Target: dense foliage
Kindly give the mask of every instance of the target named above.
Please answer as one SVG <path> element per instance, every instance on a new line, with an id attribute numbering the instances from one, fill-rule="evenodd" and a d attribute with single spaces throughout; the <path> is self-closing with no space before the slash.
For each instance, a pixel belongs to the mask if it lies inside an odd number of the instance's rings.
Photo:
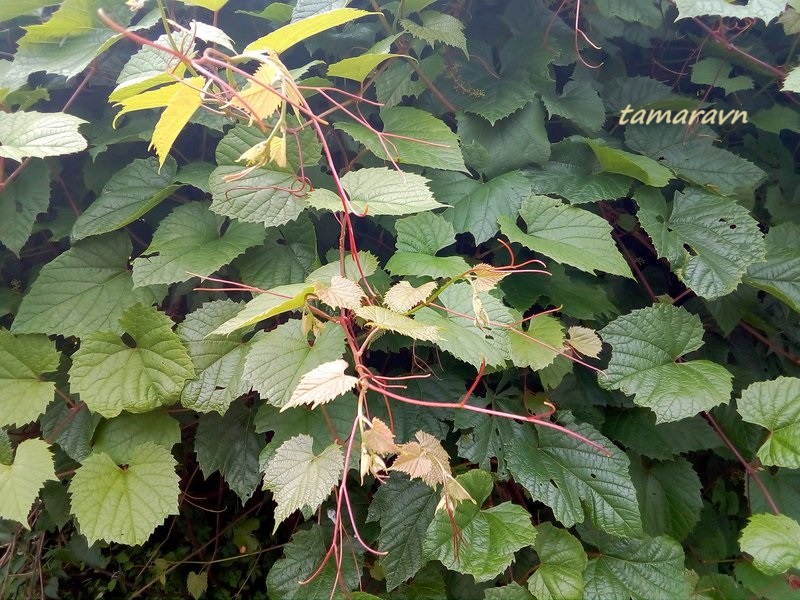
<path id="1" fill-rule="evenodd" d="M 360 599 L 794 599 L 800 584 L 800 179 L 794 167 L 799 140 L 798 1 L 650 0 L 300 0 L 17 0 L 0 4 L 0 470 L 0 597 Z"/>

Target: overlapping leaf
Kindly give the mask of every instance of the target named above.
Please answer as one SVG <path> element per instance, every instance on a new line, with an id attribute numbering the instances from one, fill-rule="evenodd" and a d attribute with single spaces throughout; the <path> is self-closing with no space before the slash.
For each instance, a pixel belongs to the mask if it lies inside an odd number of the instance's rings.
<path id="1" fill-rule="evenodd" d="M 601 330 L 602 338 L 612 346 L 612 356 L 605 374 L 599 376 L 600 385 L 610 389 L 617 389 L 635 397 L 636 404 L 652 408 L 659 422 L 680 420 L 728 401 L 732 390 L 732 375 L 722 366 L 707 360 L 676 362 L 678 358 L 701 347 L 703 331 L 699 318 L 682 308 L 669 305 L 661 304 L 634 311 L 617 319 Z"/>
<path id="2" fill-rule="evenodd" d="M 0 518 L 13 520 L 22 524 L 26 529 L 30 528 L 28 524 L 28 515 L 45 481 L 57 479 L 55 475 L 53 457 L 47 443 L 40 439 L 28 439 L 22 441 L 17 447 L 14 459 L 9 465 L 0 460 Z"/>
<path id="3" fill-rule="evenodd" d="M 800 378 L 779 377 L 775 380 L 754 383 L 742 392 L 742 396 L 737 405 L 737 409 L 744 420 L 763 426 L 769 431 L 769 436 L 758 450 L 758 455 L 763 464 L 781 466 L 795 469 L 800 468 Z"/>
<path id="4" fill-rule="evenodd" d="M 20 426 L 35 420 L 42 413 L 53 399 L 56 384 L 42 379 L 44 373 L 54 372 L 58 368 L 60 355 L 52 342 L 42 335 L 29 335 L 15 336 L 4 329 L 0 329 L 0 388 L 4 391 L 0 397 L 0 427 L 10 425 Z"/>

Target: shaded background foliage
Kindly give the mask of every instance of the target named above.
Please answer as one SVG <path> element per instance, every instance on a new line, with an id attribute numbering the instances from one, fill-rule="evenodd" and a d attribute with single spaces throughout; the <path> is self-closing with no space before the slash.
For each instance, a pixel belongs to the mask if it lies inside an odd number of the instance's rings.
<path id="1" fill-rule="evenodd" d="M 375 11 L 283 48 L 279 58 L 308 91 L 308 106 L 328 121 L 319 140 L 308 129 L 284 137 L 286 158 L 263 159 L 264 134 L 230 105 L 193 113 L 173 144 L 156 143 L 163 100 L 142 112 L 134 104 L 177 61 L 114 34 L 95 13 L 99 8 L 134 33 L 187 53 L 193 35 L 176 30 L 170 43 L 155 2 L 133 11 L 121 2 L 26 0 L 0 7 L 3 35 L 0 59 L 0 253 L 0 377 L 7 387 L 0 407 L 0 530 L 3 597 L 147 597 L 360 598 L 793 598 L 800 581 L 800 445 L 798 364 L 800 292 L 796 79 L 797 4 L 780 2 L 522 1 L 185 1 L 159 5 L 183 27 L 194 19 L 219 28 L 198 45 L 243 48 L 282 25 L 347 7 Z M 618 115 L 626 108 L 747 110 L 750 123 L 730 125 L 620 124 Z M 294 394 L 302 375 L 344 357 L 349 361 L 335 380 L 358 392 L 305 401 Z M 341 176 L 354 210 L 344 222 L 331 167 Z M 400 376 L 431 375 L 403 381 L 400 400 L 373 375 Z M 525 420 L 540 414 L 584 439 Z M 229 282 L 283 292 L 282 303 Z M 240 157 L 256 146 L 259 159 L 246 175 Z M 309 486 L 282 479 L 290 461 Z M 441 500 L 457 498 L 460 488 L 472 498 L 436 511 Z M 418 466 L 446 452 L 439 473 Z M 246 77 L 232 71 L 229 83 L 246 94 Z M 357 246 L 361 265 L 338 261 Z M 386 483 L 378 463 L 377 455 L 393 469 Z M 333 541 L 343 560 L 325 560 Z M 248 98 L 269 104 L 259 88 Z M 355 469 L 371 465 L 362 484 Z"/>

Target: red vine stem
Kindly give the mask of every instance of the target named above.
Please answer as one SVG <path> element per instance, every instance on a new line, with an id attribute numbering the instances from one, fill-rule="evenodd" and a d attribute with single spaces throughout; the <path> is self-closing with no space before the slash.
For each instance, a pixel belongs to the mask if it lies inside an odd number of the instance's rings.
<path id="1" fill-rule="evenodd" d="M 757 470 L 745 459 L 725 433 L 719 424 L 709 412 L 705 412 L 704 415 L 706 419 L 743 467 L 749 476 L 758 486 L 771 510 L 778 516 L 781 512 L 759 475 Z"/>

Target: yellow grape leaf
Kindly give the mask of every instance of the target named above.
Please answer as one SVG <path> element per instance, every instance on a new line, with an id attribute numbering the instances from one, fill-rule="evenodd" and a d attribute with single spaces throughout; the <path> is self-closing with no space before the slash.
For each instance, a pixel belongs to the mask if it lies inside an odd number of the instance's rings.
<path id="1" fill-rule="evenodd" d="M 571 326 L 568 330 L 568 336 L 567 343 L 578 352 L 586 356 L 597 358 L 602 350 L 602 342 L 598 335 L 594 330 L 580 326 Z"/>
<path id="2" fill-rule="evenodd" d="M 384 305 L 395 312 L 405 313 L 418 304 L 427 300 L 431 293 L 436 289 L 437 285 L 435 282 L 429 282 L 424 284 L 419 287 L 413 287 L 407 280 L 402 280 L 390 288 L 384 295 Z"/>
<path id="3" fill-rule="evenodd" d="M 310 404 L 312 409 L 324 404 L 349 391 L 359 382 L 358 378 L 344 373 L 349 364 L 341 358 L 320 365 L 302 376 L 289 401 L 281 408 L 281 412 L 289 408 L 303 405 Z"/>
<path id="4" fill-rule="evenodd" d="M 179 88 L 183 85 L 180 81 L 172 84 L 164 86 L 154 90 L 147 91 L 123 100 L 115 104 L 115 106 L 122 106 L 122 109 L 115 117 L 112 124 L 115 128 L 117 120 L 123 115 L 127 113 L 136 111 L 166 107 Z"/>
<path id="5" fill-rule="evenodd" d="M 280 96 L 266 86 L 274 89 L 281 81 L 282 70 L 273 62 L 264 62 L 255 72 L 252 77 L 252 81 L 240 92 L 238 97 L 232 99 L 230 104 L 249 114 L 251 121 L 255 119 L 263 120 L 270 117 L 279 109 L 283 101 Z"/>
<path id="6" fill-rule="evenodd" d="M 211 11 L 216 12 L 220 10 L 228 3 L 228 0 L 179 0 L 184 4 L 190 6 L 195 6 L 207 9 Z"/>
<path id="7" fill-rule="evenodd" d="M 202 103 L 203 97 L 202 87 L 205 81 L 204 77 L 193 77 L 181 82 L 173 95 L 155 127 L 150 148 L 154 148 L 159 158 L 159 167 L 163 165 L 175 140 Z"/>
<path id="8" fill-rule="evenodd" d="M 378 14 L 363 10 L 348 8 L 342 8 L 309 17 L 282 27 L 273 32 L 250 43 L 245 49 L 245 53 L 270 50 L 279 54 L 294 45 L 318 33 L 356 19 L 372 14 Z"/>

